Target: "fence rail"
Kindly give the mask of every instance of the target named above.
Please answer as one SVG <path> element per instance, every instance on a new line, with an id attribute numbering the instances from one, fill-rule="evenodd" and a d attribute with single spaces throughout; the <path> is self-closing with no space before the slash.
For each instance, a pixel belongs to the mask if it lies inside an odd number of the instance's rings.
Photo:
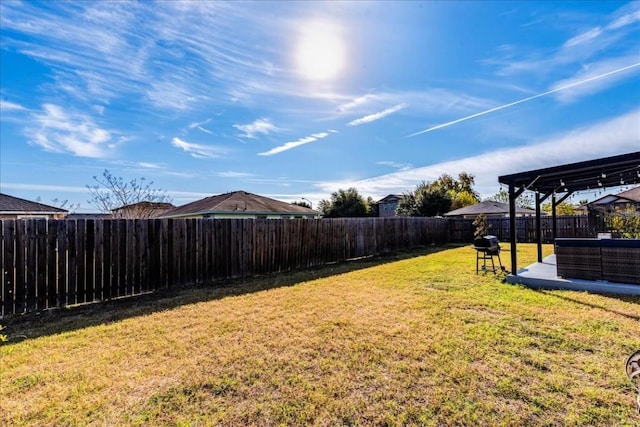
<path id="1" fill-rule="evenodd" d="M 46 220 L 38 219 L 0 220 L 0 271 L 2 275 L 0 289 L 0 314 L 4 316 L 101 301 L 151 292 L 160 289 L 232 278 L 287 271 L 368 256 L 394 252 L 426 245 L 446 243 L 450 240 L 448 220 L 433 218 L 352 218 L 315 220 L 181 219 Z"/>

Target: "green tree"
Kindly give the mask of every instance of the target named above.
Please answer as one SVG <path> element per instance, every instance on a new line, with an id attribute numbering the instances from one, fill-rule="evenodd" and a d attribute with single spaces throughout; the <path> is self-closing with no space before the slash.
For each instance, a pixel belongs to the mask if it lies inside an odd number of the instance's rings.
<path id="1" fill-rule="evenodd" d="M 366 217 L 371 215 L 373 201 L 370 196 L 367 200 L 354 188 L 350 188 L 346 190 L 342 189 L 332 193 L 330 201 L 322 199 L 319 203 L 319 209 L 323 212 L 323 216 L 327 218 L 350 217 Z"/>
<path id="2" fill-rule="evenodd" d="M 556 206 L 556 215 L 576 215 L 576 207 L 575 205 L 563 202 Z M 552 214 L 552 206 L 550 202 L 546 203 L 543 203 L 541 207 L 542 211 L 548 214 Z"/>
<path id="3" fill-rule="evenodd" d="M 56 198 L 51 200 L 51 205 L 58 208 L 67 210 L 70 213 L 75 213 L 80 206 L 80 203 L 69 203 L 68 199 L 63 200 Z M 39 195 L 35 200 L 37 202 L 42 203 L 42 199 Z"/>
<path id="4" fill-rule="evenodd" d="M 305 201 L 295 201 L 291 203 L 291 204 L 303 207 L 310 208 L 310 209 L 312 208 L 310 203 Z"/>
<path id="5" fill-rule="evenodd" d="M 451 210 L 453 210 L 472 205 L 477 204 L 478 200 L 474 194 L 467 191 L 468 190 L 464 190 L 457 193 L 455 193 L 452 199 Z"/>
<path id="6" fill-rule="evenodd" d="M 640 215 L 633 206 L 629 206 L 617 209 L 613 212 L 605 214 L 605 222 L 609 230 L 615 231 L 619 232 L 622 238 L 632 239 L 636 239 L 640 238 Z"/>
<path id="7" fill-rule="evenodd" d="M 450 210 L 452 202 L 451 196 L 444 186 L 434 183 L 429 184 L 423 181 L 417 185 L 416 189 L 412 192 L 404 193 L 402 198 L 399 203 L 396 211 L 399 216 L 438 216 L 442 215 Z"/>
<path id="8" fill-rule="evenodd" d="M 517 207 L 533 209 L 535 208 L 535 203 L 533 199 L 528 195 L 526 193 L 522 193 L 516 200 L 516 205 Z M 487 200 L 499 202 L 504 203 L 509 203 L 509 195 L 507 191 L 501 188 L 498 193 L 488 198 Z"/>
<path id="9" fill-rule="evenodd" d="M 430 184 L 430 185 L 441 187 L 450 193 L 452 200 L 456 199 L 458 194 L 463 193 L 467 196 L 460 199 L 474 200 L 471 204 L 477 203 L 480 199 L 479 194 L 472 188 L 475 183 L 475 177 L 467 172 L 461 172 L 456 179 L 447 174 L 443 174 Z"/>
<path id="10" fill-rule="evenodd" d="M 475 182 L 474 176 L 466 172 L 462 172 L 458 175 L 458 179 L 454 179 L 451 175 L 443 174 L 431 183 L 421 182 L 413 192 L 404 193 L 396 211 L 398 215 L 411 216 L 439 216 L 451 210 L 475 204 L 480 200 L 479 194 L 472 188 Z"/>

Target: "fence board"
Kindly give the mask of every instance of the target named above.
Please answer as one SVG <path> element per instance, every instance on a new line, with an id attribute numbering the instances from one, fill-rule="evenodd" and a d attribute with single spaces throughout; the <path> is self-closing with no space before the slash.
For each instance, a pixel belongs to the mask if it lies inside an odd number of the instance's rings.
<path id="1" fill-rule="evenodd" d="M 138 262 L 138 256 L 136 244 L 137 237 L 135 219 L 126 219 L 124 227 L 125 227 L 124 240 L 122 243 L 120 256 L 122 265 L 127 266 L 120 274 L 119 290 L 118 295 L 121 296 L 129 295 L 133 294 L 133 287 L 136 281 L 136 265 Z"/>
<path id="2" fill-rule="evenodd" d="M 107 221 L 95 221 L 94 248 L 94 300 L 102 300 L 106 299 L 104 292 L 104 227 Z"/>
<path id="3" fill-rule="evenodd" d="M 164 278 L 165 282 L 162 284 L 168 288 L 170 288 L 174 282 L 175 256 L 173 229 L 173 219 L 163 220 L 163 237 L 166 242 L 166 253 L 163 249 L 163 261 L 164 265 L 163 269 L 166 274 Z"/>
<path id="4" fill-rule="evenodd" d="M 61 308 L 65 306 L 67 297 L 67 233 L 68 221 L 59 221 L 58 225 L 57 244 L 57 306 Z"/>
<path id="5" fill-rule="evenodd" d="M 37 274 L 36 279 L 37 283 L 35 287 L 36 289 L 36 304 L 35 311 L 41 311 L 47 308 L 46 294 L 47 290 L 47 221 L 42 219 L 36 221 L 35 227 L 36 239 L 36 254 Z"/>
<path id="6" fill-rule="evenodd" d="M 36 241 L 37 237 L 36 230 L 36 219 L 29 219 L 25 221 L 26 241 L 25 276 L 25 291 L 26 297 L 25 312 L 31 312 L 35 310 L 37 305 L 37 282 L 36 278 L 38 277 L 37 247 Z"/>
<path id="7" fill-rule="evenodd" d="M 25 230 L 25 221 L 17 221 L 15 224 L 15 242 L 14 263 L 15 267 L 14 288 L 14 310 L 18 313 L 22 313 L 26 311 L 25 301 L 26 295 L 26 285 L 25 270 L 26 266 L 25 262 L 26 244 L 27 236 Z"/>
<path id="8" fill-rule="evenodd" d="M 81 304 L 86 302 L 86 285 L 87 281 L 85 276 L 87 272 L 86 264 L 86 250 L 85 245 L 87 240 L 86 233 L 86 220 L 82 219 L 78 219 L 76 222 L 76 242 L 75 244 L 77 253 L 76 260 L 76 303 Z"/>
<path id="9" fill-rule="evenodd" d="M 57 244 L 58 224 L 61 223 L 57 220 L 52 219 L 47 221 L 47 278 L 47 308 L 52 308 L 57 306 L 58 299 L 57 274 L 58 263 L 57 261 L 58 255 Z"/>
<path id="10" fill-rule="evenodd" d="M 95 269 L 94 263 L 95 257 L 95 221 L 90 219 L 85 221 L 85 234 L 86 238 L 85 245 L 85 295 L 84 302 L 91 302 L 95 300 L 99 300 L 101 298 L 96 298 L 95 291 L 95 281 L 94 277 Z"/>
<path id="11" fill-rule="evenodd" d="M 16 220 L 8 220 L 3 221 L 2 232 L 2 237 L 3 243 L 2 247 L 3 251 L 3 276 L 2 280 L 3 286 L 3 290 L 2 294 L 3 300 L 3 315 L 14 313 L 14 296 L 15 274 L 15 251 L 15 234 Z"/>
<path id="12" fill-rule="evenodd" d="M 101 286 L 103 298 L 105 300 L 109 300 L 114 296 L 111 292 L 112 275 L 111 246 L 111 231 L 114 224 L 114 220 L 105 220 L 103 225 L 102 234 L 102 246 L 103 250 L 102 257 L 102 267 L 103 277 Z"/>
<path id="13" fill-rule="evenodd" d="M 63 303 L 63 305 L 77 304 L 77 283 L 76 279 L 77 257 L 78 256 L 76 248 L 77 222 L 76 220 L 71 220 L 67 222 L 67 232 L 66 236 L 67 250 L 67 260 L 66 264 L 67 272 L 67 291 L 66 298 Z"/>

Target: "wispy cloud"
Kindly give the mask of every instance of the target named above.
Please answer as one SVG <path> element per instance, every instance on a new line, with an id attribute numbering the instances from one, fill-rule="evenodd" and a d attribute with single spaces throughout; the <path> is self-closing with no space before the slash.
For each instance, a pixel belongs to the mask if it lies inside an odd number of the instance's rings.
<path id="1" fill-rule="evenodd" d="M 247 124 L 234 124 L 233 127 L 243 132 L 242 137 L 254 139 L 259 134 L 267 135 L 274 132 L 280 131 L 280 128 L 272 124 L 270 120 L 265 118 L 260 118 L 251 123 Z"/>
<path id="2" fill-rule="evenodd" d="M 638 128 L 640 121 L 640 108 L 617 117 L 593 125 L 546 137 L 533 144 L 487 152 L 476 156 L 387 174 L 369 179 L 316 183 L 317 187 L 328 193 L 340 188 L 356 187 L 362 194 L 371 195 L 375 198 L 412 189 L 423 180 L 432 181 L 444 173 L 454 176 L 463 171 L 475 175 L 476 189 L 486 197 L 498 192 L 498 176 L 518 172 L 614 155 L 638 150 L 640 143 Z"/>
<path id="3" fill-rule="evenodd" d="M 272 148 L 272 149 L 265 152 L 259 153 L 259 155 L 264 156 L 269 156 L 277 154 L 300 146 L 325 138 L 336 131 L 332 132 L 323 132 L 315 133 L 309 136 L 301 138 L 297 140 L 288 142 L 280 146 Z"/>
<path id="4" fill-rule="evenodd" d="M 19 104 L 7 101 L 0 99 L 0 111 L 6 111 L 4 112 L 13 111 L 22 111 L 26 110 L 26 108 Z"/>
<path id="5" fill-rule="evenodd" d="M 172 145 L 178 148 L 180 148 L 186 152 L 190 153 L 192 157 L 199 158 L 218 158 L 225 154 L 226 154 L 224 150 L 218 147 L 207 145 L 192 143 L 183 140 L 177 137 L 174 137 L 171 142 Z"/>
<path id="6" fill-rule="evenodd" d="M 207 124 L 211 122 L 211 119 L 208 119 L 202 122 L 195 122 L 191 123 L 188 127 L 188 129 L 197 129 L 203 132 L 208 134 L 213 135 L 213 133 L 207 129 L 203 127 L 202 126 L 202 125 Z"/>
<path id="7" fill-rule="evenodd" d="M 126 97 L 128 101 L 176 111 L 191 110 L 212 99 L 219 103 L 235 104 L 241 97 L 232 98 L 231 93 L 277 93 L 283 88 L 295 94 L 294 84 L 288 81 L 286 71 L 274 69 L 274 57 L 280 54 L 274 46 L 284 32 L 281 27 L 288 21 L 279 18 L 267 19 L 257 8 L 231 2 L 161 2 L 154 5 L 112 2 L 52 3 L 52 7 L 46 8 L 27 2 L 1 2 L 0 23 L 7 33 L 3 33 L 3 44 L 23 54 L 37 59 L 49 67 L 57 90 L 89 102 L 98 98 L 103 101 Z M 264 47 L 257 49 L 253 40 L 236 37 L 236 28 L 253 28 L 256 37 L 264 41 Z M 305 96 L 304 91 L 297 90 L 298 96 Z"/>
<path id="8" fill-rule="evenodd" d="M 440 129 L 478 117 L 511 107 L 523 103 L 545 96 L 566 90 L 611 76 L 620 73 L 639 67 L 640 67 L 640 62 L 630 65 L 577 81 L 573 81 L 562 86 L 556 87 L 548 91 L 541 93 L 499 106 L 477 113 L 431 127 L 421 131 L 408 135 L 408 137 L 412 137 Z"/>
<path id="9" fill-rule="evenodd" d="M 135 164 L 139 167 L 149 169 L 160 169 L 164 167 L 163 165 L 158 163 L 144 162 L 138 162 Z"/>
<path id="10" fill-rule="evenodd" d="M 614 19 L 607 25 L 606 29 L 616 29 L 628 26 L 637 22 L 640 22 L 640 7 L 636 2 L 632 2 L 614 12 Z"/>
<path id="11" fill-rule="evenodd" d="M 359 106 L 364 105 L 370 102 L 379 98 L 379 96 L 375 94 L 367 94 L 356 98 L 346 103 L 342 104 L 338 106 L 338 111 L 342 112 L 346 112 L 355 108 Z"/>
<path id="12" fill-rule="evenodd" d="M 54 185 L 44 184 L 22 183 L 2 182 L 2 188 L 4 192 L 8 189 L 15 190 L 42 191 L 43 192 L 54 192 L 77 193 L 87 193 L 87 188 L 83 186 L 68 186 Z"/>
<path id="13" fill-rule="evenodd" d="M 632 64 L 640 58 L 637 53 L 634 54 L 611 58 L 600 61 L 585 64 L 580 71 L 571 77 L 558 81 L 552 86 L 552 90 L 561 89 L 556 94 L 556 99 L 562 102 L 572 102 L 584 96 L 590 95 L 601 91 L 628 77 L 632 73 L 638 73 L 640 63 Z M 622 70 L 610 75 L 609 70 Z M 591 84 L 581 84 L 581 82 L 587 82 Z M 599 76 L 604 76 L 609 78 L 599 78 Z M 631 63 L 633 66 L 626 66 Z"/>
<path id="14" fill-rule="evenodd" d="M 44 104 L 41 112 L 34 113 L 31 118 L 35 125 L 26 130 L 31 143 L 51 152 L 68 153 L 81 157 L 102 158 L 109 156 L 109 149 L 114 148 L 116 143 L 111 132 L 98 126 L 91 117 L 80 113 L 65 110 L 61 107 L 51 104 Z"/>
<path id="15" fill-rule="evenodd" d="M 375 163 L 378 165 L 387 166 L 400 170 L 406 170 L 410 169 L 414 166 L 413 165 L 409 163 L 401 163 L 390 161 L 380 161 Z"/>
<path id="16" fill-rule="evenodd" d="M 140 161 L 118 160 L 116 161 L 112 161 L 111 163 L 123 166 L 132 168 L 153 169 L 164 169 L 168 165 L 161 163 L 159 163 Z"/>
<path id="17" fill-rule="evenodd" d="M 352 121 L 348 123 L 348 126 L 357 126 L 363 124 L 368 123 L 379 120 L 387 116 L 403 109 L 406 107 L 406 104 L 399 104 L 392 107 L 376 113 L 361 117 Z"/>
<path id="18" fill-rule="evenodd" d="M 225 172 L 218 172 L 214 174 L 214 175 L 218 177 L 229 178 L 246 178 L 253 177 L 256 175 L 252 173 L 237 172 L 233 171 L 227 171 Z"/>
<path id="19" fill-rule="evenodd" d="M 557 47 L 544 50 L 526 50 L 527 55 L 521 55 L 522 49 L 513 46 L 507 51 L 500 52 L 501 58 L 488 59 L 487 63 L 497 65 L 499 75 L 511 75 L 535 73 L 536 77 L 551 75 L 563 67 L 574 65 L 575 66 L 589 61 L 593 62 L 595 58 L 608 56 L 611 52 L 615 52 L 619 55 L 637 55 L 636 44 L 631 40 L 637 40 L 637 26 L 632 25 L 640 20 L 640 2 L 629 2 L 608 16 L 597 15 L 591 20 L 591 26 L 575 25 L 580 29 L 578 33 L 566 40 Z M 630 43 L 621 42 L 624 38 L 631 36 Z"/>
<path id="20" fill-rule="evenodd" d="M 581 44 L 586 43 L 596 38 L 602 34 L 602 30 L 599 26 L 576 36 L 566 41 L 563 46 L 566 48 L 574 46 Z"/>
<path id="21" fill-rule="evenodd" d="M 210 131 L 206 129 L 201 126 L 197 126 L 197 129 L 205 133 L 212 135 L 213 133 Z"/>

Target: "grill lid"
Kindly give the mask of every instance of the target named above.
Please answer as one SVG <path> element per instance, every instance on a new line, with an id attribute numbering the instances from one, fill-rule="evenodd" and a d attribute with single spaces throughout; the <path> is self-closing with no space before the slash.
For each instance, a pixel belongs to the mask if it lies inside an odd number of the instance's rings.
<path id="1" fill-rule="evenodd" d="M 492 235 L 488 235 L 475 239 L 473 244 L 475 248 L 480 249 L 495 249 L 499 248 L 499 242 L 497 237 Z"/>

